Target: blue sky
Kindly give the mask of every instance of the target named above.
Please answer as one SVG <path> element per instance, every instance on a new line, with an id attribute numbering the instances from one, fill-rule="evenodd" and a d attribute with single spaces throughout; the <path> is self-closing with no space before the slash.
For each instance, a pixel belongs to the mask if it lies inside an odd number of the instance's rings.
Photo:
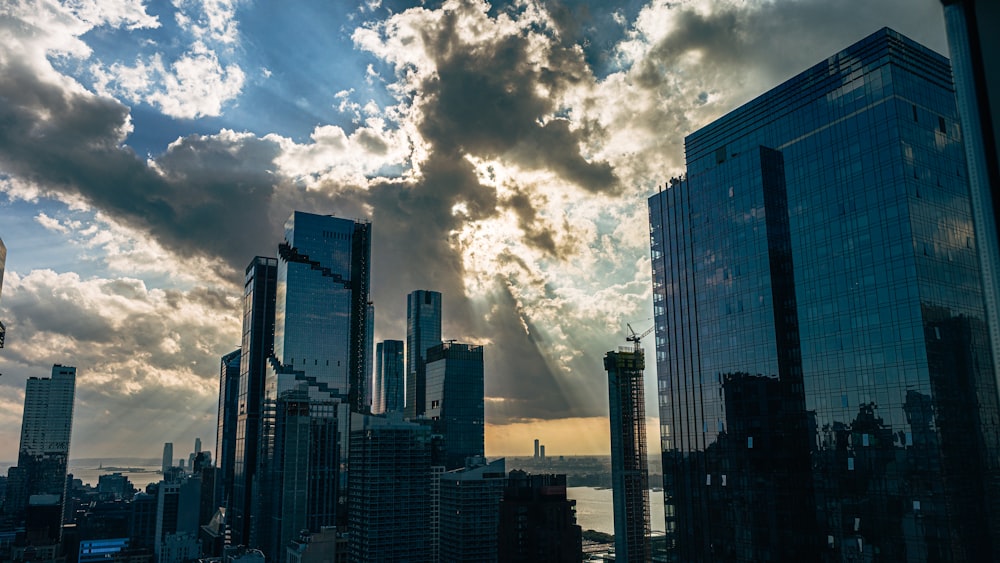
<path id="1" fill-rule="evenodd" d="M 238 344 L 241 271 L 255 254 L 274 254 L 282 224 L 293 209 L 372 219 L 376 339 L 400 339 L 405 333 L 405 294 L 415 288 L 444 292 L 444 336 L 487 345 L 487 455 L 527 454 L 538 436 L 551 454 L 594 453 L 608 449 L 606 381 L 600 357 L 624 343 L 626 321 L 641 331 L 651 323 L 646 197 L 683 168 L 683 136 L 880 27 L 888 26 L 945 53 L 939 1 L 697 0 L 606 3 L 558 0 L 411 2 L 265 2 L 250 0 L 11 0 L 0 7 L 0 220 L 8 257 L 0 315 L 8 327 L 7 348 L 0 352 L 0 460 L 16 456 L 25 377 L 46 375 L 54 362 L 79 367 L 72 457 L 130 454 L 156 457 L 163 441 L 213 443 L 219 358 Z M 655 370 L 647 370 L 647 410 L 655 433 Z"/>

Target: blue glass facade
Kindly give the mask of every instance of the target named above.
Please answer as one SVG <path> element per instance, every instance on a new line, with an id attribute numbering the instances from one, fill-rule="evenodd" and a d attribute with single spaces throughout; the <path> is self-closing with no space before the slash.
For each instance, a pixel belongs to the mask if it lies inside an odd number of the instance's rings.
<path id="1" fill-rule="evenodd" d="M 361 222 L 295 211 L 285 224 L 285 241 L 279 245 L 276 276 L 273 354 L 268 360 L 262 408 L 259 508 L 254 511 L 262 526 L 256 542 L 272 558 L 280 557 L 286 544 L 305 528 L 317 533 L 324 526 L 346 527 L 347 446 L 351 412 L 368 412 L 365 396 L 370 377 L 366 375 L 370 303 L 369 294 L 370 223 Z"/>
<path id="2" fill-rule="evenodd" d="M 948 60 L 885 28 L 687 137 L 687 176 L 649 199 L 659 400 L 668 543 L 679 561 L 990 561 L 998 548 L 998 398 L 988 339 L 963 154 Z"/>
<path id="3" fill-rule="evenodd" d="M 427 408 L 425 395 L 426 389 L 426 350 L 441 343 L 442 301 L 441 293 L 435 291 L 417 290 L 407 295 L 406 381 L 405 405 L 405 414 L 409 419 L 424 414 Z"/>
<path id="4" fill-rule="evenodd" d="M 376 349 L 376 358 L 375 395 L 373 403 L 373 413 L 380 414 L 391 412 L 403 412 L 404 404 L 404 342 L 397 340 L 386 340 L 377 344 Z"/>
<path id="5" fill-rule="evenodd" d="M 484 366 L 483 347 L 446 341 L 428 349 L 426 354 L 426 398 L 427 402 L 426 417 L 432 420 L 435 432 L 442 436 L 441 459 L 435 459 L 435 465 L 444 465 L 447 471 L 465 467 L 466 457 L 484 456 Z"/>
<path id="6" fill-rule="evenodd" d="M 223 506 L 227 506 L 232 496 L 236 450 L 237 419 L 238 413 L 240 360 L 241 350 L 237 349 L 221 358 L 220 367 L 220 383 L 217 425 L 217 437 L 215 458 L 219 467 L 220 475 L 220 481 L 216 485 L 224 502 Z"/>
<path id="7" fill-rule="evenodd" d="M 255 500 L 255 489 L 261 443 L 262 404 L 266 376 L 267 360 L 273 355 L 275 307 L 277 274 L 277 259 L 267 257 L 255 257 L 246 269 L 244 282 L 242 336 L 237 414 L 232 493 L 228 501 L 227 522 L 231 530 L 233 545 L 251 545 L 256 535 L 251 515 Z"/>

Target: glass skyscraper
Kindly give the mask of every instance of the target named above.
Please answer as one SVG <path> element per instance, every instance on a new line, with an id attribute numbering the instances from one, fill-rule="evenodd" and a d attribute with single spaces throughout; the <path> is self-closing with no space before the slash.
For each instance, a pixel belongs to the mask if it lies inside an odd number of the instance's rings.
<path id="1" fill-rule="evenodd" d="M 347 451 L 351 412 L 367 412 L 365 388 L 371 377 L 365 375 L 369 304 L 370 223 L 295 211 L 285 224 L 285 241 L 279 245 L 276 279 L 273 354 L 268 361 L 262 411 L 259 509 L 255 510 L 262 527 L 257 542 L 269 557 L 278 558 L 287 543 L 305 529 L 317 532 L 324 526 L 346 527 Z"/>
<path id="2" fill-rule="evenodd" d="M 484 456 L 484 366 L 483 347 L 474 345 L 453 342 L 444 342 L 427 350 L 426 361 L 426 417 L 432 421 L 435 433 L 441 436 L 443 441 L 440 448 L 440 459 L 435 459 L 435 465 L 442 465 L 448 470 L 464 468 L 467 457 Z"/>
<path id="3" fill-rule="evenodd" d="M 441 293 L 434 291 L 416 290 L 407 295 L 406 381 L 405 400 L 405 414 L 408 419 L 424 414 L 427 407 L 425 397 L 426 387 L 426 353 L 428 349 L 441 343 L 442 301 Z"/>
<path id="4" fill-rule="evenodd" d="M 262 406 L 268 360 L 273 354 L 275 309 L 277 274 L 277 259 L 257 256 L 253 259 L 246 269 L 244 283 L 242 332 L 236 438 L 233 478 L 233 491 L 228 503 L 227 522 L 231 530 L 233 545 L 256 545 L 256 534 L 251 516 L 255 513 L 254 506 L 260 496 L 256 489 L 261 440 Z"/>
<path id="5" fill-rule="evenodd" d="M 59 508 L 53 511 L 59 521 L 55 523 L 57 530 L 61 524 L 62 507 L 65 501 L 67 467 L 74 407 L 76 368 L 57 364 L 52 367 L 51 378 L 30 377 L 26 383 L 17 466 L 8 469 L 7 491 L 4 507 L 6 515 L 16 524 L 24 521 L 31 497 L 38 495 L 52 498 Z"/>
<path id="6" fill-rule="evenodd" d="M 404 372 L 404 342 L 397 340 L 386 340 L 376 345 L 375 379 L 372 412 L 376 414 L 381 414 L 389 412 L 403 412 L 404 404 L 404 387 L 405 383 Z"/>
<path id="7" fill-rule="evenodd" d="M 222 357 L 220 363 L 220 383 L 218 407 L 216 451 L 215 456 L 220 472 L 220 479 L 216 485 L 225 506 L 229 504 L 232 497 L 236 451 L 237 418 L 238 414 L 240 358 L 242 350 L 238 349 Z M 200 452 L 200 440 L 196 443 L 195 456 Z"/>
<path id="8" fill-rule="evenodd" d="M 891 30 L 883 28 L 686 138 L 687 173 L 649 200 L 658 381 L 668 548 L 682 561 L 988 561 L 1000 550 L 997 383 L 989 345 L 963 149 L 948 60 Z"/>

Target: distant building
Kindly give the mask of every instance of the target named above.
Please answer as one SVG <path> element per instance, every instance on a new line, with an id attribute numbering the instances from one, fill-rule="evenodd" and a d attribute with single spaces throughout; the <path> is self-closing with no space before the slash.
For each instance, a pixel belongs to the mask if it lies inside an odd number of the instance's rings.
<path id="1" fill-rule="evenodd" d="M 16 523 L 25 520 L 25 513 L 33 496 L 45 497 L 45 507 L 51 506 L 54 497 L 57 509 L 53 516 L 57 531 L 62 524 L 62 507 L 66 497 L 67 465 L 71 435 L 74 404 L 76 368 L 55 364 L 50 378 L 29 378 L 26 383 L 19 452 L 17 466 L 9 468 L 5 506 L 5 515 Z M 38 508 L 35 512 L 49 514 L 49 509 Z"/>
<path id="2" fill-rule="evenodd" d="M 97 490 L 100 494 L 109 496 L 114 499 L 131 500 L 135 493 L 134 487 L 128 477 L 119 472 L 101 475 L 98 478 Z"/>
<path id="3" fill-rule="evenodd" d="M 348 503 L 349 561 L 356 563 L 372 561 L 427 561 L 431 560 L 428 515 L 430 498 L 431 431 L 426 425 L 404 422 L 400 413 L 390 413 L 385 417 L 355 415 L 351 435 L 351 466 Z"/>
<path id="4" fill-rule="evenodd" d="M 237 439 L 237 424 L 239 409 L 239 379 L 241 359 L 241 350 L 237 349 L 222 357 L 220 363 L 220 380 L 217 425 L 216 458 L 220 473 L 218 487 L 223 506 L 228 506 L 231 502 L 233 494 Z"/>
<path id="5" fill-rule="evenodd" d="M 497 542 L 501 502 L 506 484 L 505 459 L 499 459 L 487 464 L 483 458 L 473 458 L 466 467 L 446 472 L 440 476 L 440 515 L 439 538 L 440 561 L 452 563 L 494 563 L 498 561 Z"/>
<path id="6" fill-rule="evenodd" d="M 547 562 L 552 563 L 578 563 L 582 558 L 582 530 L 576 522 L 575 511 L 575 501 L 566 498 L 566 475 L 531 475 L 519 470 L 510 471 L 500 506 L 500 521 L 498 531 L 498 560 L 507 563 Z"/>
<path id="7" fill-rule="evenodd" d="M 532 456 L 536 459 L 539 458 L 539 451 L 540 443 L 539 439 L 535 439 L 534 442 L 534 456 Z"/>
<path id="8" fill-rule="evenodd" d="M 426 350 L 425 378 L 426 386 L 426 417 L 434 422 L 434 431 L 442 437 L 441 462 L 448 470 L 464 467 L 466 458 L 484 455 L 484 366 L 482 346 L 452 342 L 445 342 Z"/>
<path id="9" fill-rule="evenodd" d="M 170 442 L 166 442 L 163 447 L 162 462 L 162 466 L 161 473 L 165 475 L 174 465 L 173 458 L 173 444 Z"/>
<path id="10" fill-rule="evenodd" d="M 397 340 L 386 340 L 377 344 L 373 406 L 372 410 L 373 414 L 381 414 L 389 412 L 403 412 L 404 406 L 405 384 L 404 342 Z"/>
<path id="11" fill-rule="evenodd" d="M 407 295 L 406 381 L 405 412 L 407 418 L 412 418 L 424 414 L 427 407 L 425 395 L 426 385 L 425 375 L 426 354 L 428 349 L 441 343 L 442 307 L 442 296 L 440 292 L 425 290 L 416 290 Z"/>
<path id="12" fill-rule="evenodd" d="M 199 522 L 201 491 L 201 482 L 199 478 L 185 477 L 173 482 L 162 481 L 158 484 L 154 546 L 157 563 L 182 563 L 200 555 Z"/>
<path id="13" fill-rule="evenodd" d="M 604 359 L 604 366 L 608 374 L 614 519 L 616 561 L 642 563 L 651 560 L 648 467 L 646 443 L 644 387 L 643 383 L 644 357 L 643 351 L 636 342 L 636 348 L 607 353 Z"/>
<path id="14" fill-rule="evenodd" d="M 259 545 L 258 533 L 251 518 L 251 514 L 259 514 L 259 503 L 262 498 L 259 490 L 258 473 L 259 455 L 262 444 L 260 436 L 268 359 L 273 355 L 277 274 L 277 259 L 257 256 L 253 259 L 245 270 L 242 318 L 242 331 L 238 401 L 239 408 L 237 414 L 232 492 L 227 504 L 226 521 L 231 530 L 234 545 Z"/>

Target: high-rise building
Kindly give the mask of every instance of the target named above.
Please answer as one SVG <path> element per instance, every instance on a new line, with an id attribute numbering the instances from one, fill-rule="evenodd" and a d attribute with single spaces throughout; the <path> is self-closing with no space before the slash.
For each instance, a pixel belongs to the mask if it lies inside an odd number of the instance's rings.
<path id="1" fill-rule="evenodd" d="M 426 354 L 428 349 L 441 343 L 442 303 L 441 293 L 427 290 L 416 290 L 407 295 L 407 321 L 405 413 L 408 419 L 424 414 L 427 407 L 425 398 L 426 384 L 425 380 Z"/>
<path id="2" fill-rule="evenodd" d="M 682 561 L 845 561 L 875 558 L 894 561 L 991 561 L 1000 549 L 997 388 L 986 323 L 964 157 L 948 60 L 887 28 L 883 29 L 686 137 L 687 175 L 649 199 L 658 381 L 668 548 Z"/>
<path id="3" fill-rule="evenodd" d="M 364 365 L 363 370 L 364 384 L 364 407 L 362 412 L 367 413 L 371 412 L 373 400 L 373 371 L 375 363 L 374 348 L 375 314 L 375 308 L 373 303 L 369 302 L 367 307 L 366 322 Z"/>
<path id="4" fill-rule="evenodd" d="M 434 432 L 442 437 L 440 464 L 450 470 L 464 467 L 466 457 L 484 456 L 484 374 L 483 347 L 447 341 L 430 348 L 426 352 L 425 376 L 426 380 L 426 407 L 425 416 L 433 422 Z"/>
<path id="5" fill-rule="evenodd" d="M 376 348 L 375 391 L 372 410 L 374 414 L 381 414 L 389 412 L 403 412 L 405 384 L 404 342 L 397 340 L 386 340 L 377 344 Z"/>
<path id="6" fill-rule="evenodd" d="M 237 349 L 221 358 L 220 367 L 220 381 L 217 426 L 216 452 L 215 456 L 220 470 L 220 481 L 217 485 L 221 492 L 221 496 L 225 505 L 229 505 L 233 492 L 234 469 L 236 454 L 236 445 L 239 390 L 239 379 L 241 350 Z"/>
<path id="7" fill-rule="evenodd" d="M 642 563 L 651 559 L 648 471 L 645 424 L 645 405 L 643 388 L 644 352 L 636 340 L 635 347 L 607 353 L 604 359 L 604 366 L 608 374 L 614 528 L 616 561 Z"/>
<path id="8" fill-rule="evenodd" d="M 254 512 L 265 519 L 259 523 L 269 528 L 260 532 L 258 544 L 269 557 L 277 559 L 303 528 L 316 532 L 329 525 L 346 529 L 347 446 L 351 412 L 366 412 L 365 389 L 370 378 L 364 375 L 369 303 L 370 224 L 295 211 L 285 224 L 285 239 L 278 252 L 273 355 L 268 362 L 261 430 L 260 499 L 264 506 Z M 294 476 L 305 470 L 303 479 Z"/>
<path id="9" fill-rule="evenodd" d="M 440 510 L 439 539 L 440 561 L 476 563 L 497 563 L 497 534 L 499 523 L 499 507 L 506 483 L 505 460 L 499 459 L 488 463 L 484 458 L 472 458 L 464 468 L 448 471 L 440 476 Z"/>
<path id="10" fill-rule="evenodd" d="M 174 466 L 173 459 L 173 444 L 169 442 L 164 443 L 161 465 L 161 473 L 165 475 L 170 468 Z"/>
<path id="11" fill-rule="evenodd" d="M 942 0 L 956 92 L 956 97 L 967 166 L 971 204 L 984 289 L 984 301 L 994 358 L 1000 358 L 1000 247 L 997 220 L 1000 215 L 1000 36 L 995 31 L 1000 28 L 1000 3 L 986 0 Z"/>
<path id="12" fill-rule="evenodd" d="M 582 560 L 582 529 L 576 522 L 575 509 L 576 501 L 566 498 L 566 475 L 546 474 L 531 475 L 519 470 L 513 470 L 509 474 L 500 507 L 497 552 L 498 560 L 507 563 L 532 563 L 542 561 L 556 563 L 576 563 Z"/>
<path id="13" fill-rule="evenodd" d="M 255 493 L 261 443 L 261 429 L 264 392 L 268 360 L 273 355 L 277 274 L 277 259 L 257 256 L 253 259 L 245 270 L 240 367 L 234 460 L 233 485 L 227 506 L 227 524 L 231 529 L 233 545 L 255 545 L 252 516 L 255 499 L 260 500 L 259 491 Z"/>
<path id="14" fill-rule="evenodd" d="M 30 377 L 26 383 L 19 452 L 17 466 L 9 468 L 5 510 L 6 515 L 15 522 L 23 521 L 32 496 L 45 497 L 38 499 L 37 505 L 56 506 L 56 530 L 61 524 L 62 508 L 66 495 L 68 453 L 70 444 L 74 405 L 76 368 L 57 364 L 52 367 L 51 378 Z"/>
<path id="15" fill-rule="evenodd" d="M 431 432 L 427 425 L 404 422 L 400 413 L 390 413 L 385 417 L 355 415 L 351 436 L 351 466 L 348 503 L 349 561 L 357 563 L 372 561 L 430 561 L 430 544 L 428 519 L 431 453 Z"/>

